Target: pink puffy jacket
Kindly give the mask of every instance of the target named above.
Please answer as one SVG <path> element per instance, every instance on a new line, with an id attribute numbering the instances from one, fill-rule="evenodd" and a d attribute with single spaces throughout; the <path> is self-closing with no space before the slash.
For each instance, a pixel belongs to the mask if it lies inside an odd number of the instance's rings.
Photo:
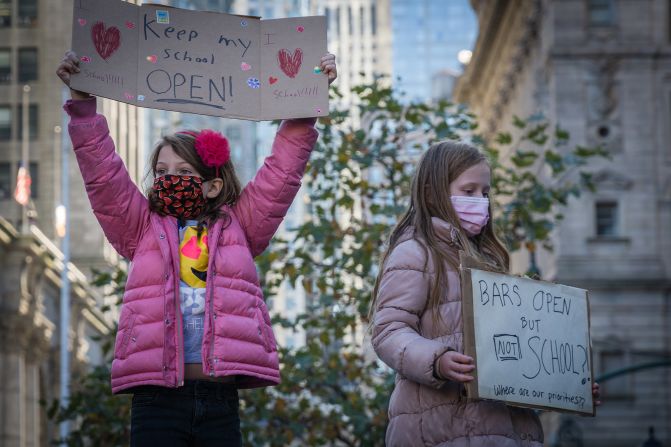
<path id="1" fill-rule="evenodd" d="M 435 361 L 448 350 L 463 352 L 463 326 L 461 314 L 461 297 L 460 278 L 457 272 L 446 263 L 447 280 L 438 309 L 444 320 L 436 322 L 433 309 L 426 307 L 433 274 L 433 260 L 410 231 L 404 235 L 389 255 L 383 268 L 373 325 L 372 344 L 379 357 L 397 372 L 395 388 L 389 402 L 389 423 L 386 435 L 386 446 L 391 447 L 426 447 L 430 446 L 453 447 L 543 447 L 543 432 L 539 419 L 532 410 L 508 406 L 501 402 L 466 399 L 462 383 L 437 378 L 434 372 Z M 433 217 L 433 228 L 448 254 L 457 258 L 458 248 L 452 226 L 446 222 Z"/>
<path id="2" fill-rule="evenodd" d="M 131 180 L 121 159 L 117 154 L 104 117 L 96 113 L 96 100 L 67 101 L 64 108 L 70 116 L 69 132 L 92 208 L 109 241 L 120 254 L 131 261 L 116 338 L 112 371 L 112 391 L 116 393 L 138 385 L 181 386 L 184 378 L 182 319 L 179 300 L 179 277 L 178 232 L 176 219 L 151 212 L 146 199 Z M 312 119 L 286 121 L 281 125 L 269 156 L 253 181 L 248 184 L 235 205 L 224 209 L 230 217 L 230 224 L 223 229 L 223 218 L 208 230 L 209 257 L 205 318 L 202 352 L 204 373 L 215 377 L 237 375 L 240 389 L 278 384 L 280 380 L 276 344 L 253 258 L 263 252 L 281 222 L 300 187 L 303 173 L 318 135 Z"/>

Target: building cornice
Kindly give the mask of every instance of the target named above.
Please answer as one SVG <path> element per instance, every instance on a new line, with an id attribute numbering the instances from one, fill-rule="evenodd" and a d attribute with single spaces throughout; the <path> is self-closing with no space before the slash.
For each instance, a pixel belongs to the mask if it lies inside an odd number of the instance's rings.
<path id="1" fill-rule="evenodd" d="M 542 15 L 542 0 L 521 0 L 517 2 L 500 1 L 492 2 L 471 2 L 478 13 L 479 25 L 480 30 L 471 61 L 467 66 L 462 76 L 458 79 L 455 87 L 454 96 L 457 101 L 468 104 L 479 116 L 481 123 L 485 125 L 485 133 L 491 133 L 502 114 L 509 100 L 513 95 L 519 77 L 527 63 L 532 47 L 537 43 Z"/>
<path id="2" fill-rule="evenodd" d="M 626 44 L 621 45 L 617 44 L 606 45 L 564 46 L 555 46 L 550 53 L 550 57 L 555 60 L 562 59 L 567 59 L 571 60 L 583 58 L 586 59 L 600 59 L 606 57 L 614 57 L 620 59 L 639 59 L 650 60 L 671 59 L 671 50 L 667 47 L 655 47 L 645 48 L 630 46 Z"/>
<path id="3" fill-rule="evenodd" d="M 18 249 L 26 252 L 26 260 L 31 269 L 40 271 L 30 275 L 45 279 L 57 288 L 61 288 L 61 276 L 64 266 L 64 255 L 35 225 L 30 225 L 30 233 L 26 235 L 21 234 L 4 218 L 0 217 L 0 248 L 5 251 Z M 71 298 L 73 306 L 83 310 L 82 315 L 92 326 L 102 333 L 108 333 L 112 330 L 112 326 L 106 319 L 98 303 L 102 303 L 102 296 L 89 284 L 85 275 L 74 264 L 68 263 L 68 276 L 71 283 Z M 44 320 L 49 321 L 44 315 L 34 315 L 35 322 Z M 25 295 L 28 291 L 22 290 L 20 295 Z"/>

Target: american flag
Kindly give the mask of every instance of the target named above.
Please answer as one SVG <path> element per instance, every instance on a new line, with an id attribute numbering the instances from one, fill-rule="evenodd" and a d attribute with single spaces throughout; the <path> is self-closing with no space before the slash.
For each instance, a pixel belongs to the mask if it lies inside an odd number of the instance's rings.
<path id="1" fill-rule="evenodd" d="M 27 205 L 30 199 L 31 193 L 31 180 L 29 172 L 25 167 L 20 167 L 18 173 L 17 179 L 17 183 L 14 195 L 16 201 L 23 206 Z"/>

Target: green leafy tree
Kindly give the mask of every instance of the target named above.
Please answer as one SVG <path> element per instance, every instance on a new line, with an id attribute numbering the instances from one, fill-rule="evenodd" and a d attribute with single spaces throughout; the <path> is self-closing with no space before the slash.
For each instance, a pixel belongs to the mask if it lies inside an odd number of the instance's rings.
<path id="1" fill-rule="evenodd" d="M 595 191 L 590 172 L 584 169 L 591 159 L 596 157 L 609 158 L 609 153 L 602 147 L 589 148 L 581 145 L 570 147 L 569 133 L 557 126 L 553 128 L 549 122 L 541 117 L 523 120 L 515 116 L 512 124 L 516 138 L 509 132 L 501 132 L 497 134 L 492 145 L 488 145 L 482 138 L 476 137 L 475 141 L 483 146 L 492 163 L 492 189 L 496 202 L 496 223 L 499 235 L 511 251 L 526 249 L 530 255 L 530 263 L 526 273 L 532 276 L 540 276 L 535 262 L 538 246 L 552 251 L 551 231 L 563 220 L 562 206 L 566 206 L 570 197 L 579 197 L 584 190 Z"/>
<path id="2" fill-rule="evenodd" d="M 274 323 L 303 341 L 294 347 L 279 347 L 283 382 L 277 387 L 241 392 L 241 419 L 245 444 L 262 446 L 308 445 L 382 446 L 387 422 L 387 402 L 393 386 L 393 372 L 376 359 L 366 340 L 368 308 L 384 242 L 399 214 L 407 207 L 410 179 L 418 158 L 432 142 L 447 139 L 467 140 L 481 146 L 489 156 L 493 171 L 493 193 L 501 237 L 511 250 L 526 249 L 534 253 L 538 245 L 551 250 L 551 231 L 561 219 L 561 205 L 591 186 L 589 174 L 583 171 L 588 160 L 605 154 L 601 150 L 569 146 L 569 134 L 545 121 L 515 119 L 512 133 L 501 133 L 488 140 L 478 136 L 476 118 L 463 107 L 443 101 L 432 104 L 400 102 L 398 94 L 381 79 L 352 89 L 358 105 L 352 109 L 336 111 L 319 122 L 320 138 L 311 159 L 305 181 L 309 201 L 307 220 L 274 240 L 269 249 L 258 259 L 266 296 L 271 302 L 287 284 L 303 290 L 307 298 L 305 310 L 291 319 L 276 313 Z M 68 445 L 126 445 L 128 435 L 129 399 L 110 395 L 109 362 L 96 368 L 81 380 L 66 409 L 53 404 L 50 413 L 57 420 L 67 419 L 75 422 Z M 121 285 L 124 278 L 107 276 L 99 279 Z M 114 334 L 109 335 L 105 353 L 110 353 Z"/>
<path id="3" fill-rule="evenodd" d="M 432 143 L 446 139 L 467 140 L 482 147 L 488 155 L 493 169 L 495 206 L 501 211 L 497 221 L 503 239 L 511 250 L 525 248 L 532 251 L 537 244 L 551 249 L 550 232 L 561 219 L 561 206 L 586 188 L 592 188 L 588 174 L 580 171 L 592 157 L 605 155 L 600 149 L 568 148 L 569 135 L 557 127 L 552 131 L 548 121 L 515 119 L 516 138 L 509 133 L 499 133 L 492 142 L 478 136 L 476 118 L 463 107 L 444 101 L 433 104 L 400 102 L 396 93 L 381 80 L 352 89 L 359 102 L 354 114 L 347 111 L 335 113 L 320 122 L 321 137 L 312 157 L 305 182 L 309 187 L 309 214 L 306 221 L 295 228 L 289 228 L 284 239 L 276 239 L 262 259 L 267 297 L 273 297 L 286 283 L 303 289 L 308 297 L 305 312 L 292 319 L 275 316 L 275 323 L 305 338 L 304 345 L 279 351 L 283 382 L 271 391 L 251 391 L 243 394 L 243 426 L 246 439 L 252 445 L 340 445 L 359 446 L 382 445 L 387 421 L 386 410 L 393 379 L 391 371 L 376 360 L 365 338 L 368 323 L 367 316 L 373 286 L 385 240 L 400 213 L 407 207 L 411 176 L 419 156 Z"/>
<path id="4" fill-rule="evenodd" d="M 63 406 L 57 398 L 48 404 L 47 415 L 55 423 L 70 421 L 70 431 L 66 439 L 55 440 L 55 443 L 64 443 L 71 447 L 92 446 L 126 446 L 130 437 L 130 395 L 113 395 L 110 382 L 110 374 L 116 330 L 118 326 L 115 321 L 112 332 L 96 339 L 101 345 L 104 361 L 101 365 L 94 365 L 88 373 L 71 381 L 71 391 L 67 405 Z M 114 300 L 113 307 L 118 307 L 121 303 L 123 291 L 126 281 L 126 272 L 118 269 L 110 273 L 94 271 L 93 286 L 110 288 L 110 298 Z M 108 313 L 112 306 L 104 306 L 101 310 Z"/>

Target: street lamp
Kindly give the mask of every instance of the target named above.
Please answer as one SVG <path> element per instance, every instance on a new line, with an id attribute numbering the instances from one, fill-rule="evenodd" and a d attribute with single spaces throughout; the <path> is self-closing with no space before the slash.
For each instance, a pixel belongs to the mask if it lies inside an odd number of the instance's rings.
<path id="1" fill-rule="evenodd" d="M 66 208 L 63 204 L 60 196 L 56 202 L 58 204 L 55 209 L 55 221 L 54 223 L 56 235 L 60 238 L 64 237 L 66 233 Z M 57 125 L 54 128 L 54 151 L 57 159 L 60 159 L 62 147 L 61 140 L 61 134 L 62 130 L 61 126 Z M 59 193 L 58 185 L 56 185 L 56 192 Z M 66 174 L 61 171 L 61 176 Z"/>
<path id="2" fill-rule="evenodd" d="M 60 331 L 59 335 L 60 347 L 60 405 L 64 407 L 68 405 L 70 395 L 69 380 L 70 369 L 69 344 L 70 310 L 70 283 L 69 274 L 70 252 L 70 232 L 68 219 L 69 197 L 69 161 L 67 144 L 63 144 L 62 128 L 66 127 L 65 117 L 62 117 L 62 126 L 54 126 L 54 132 L 57 140 L 56 147 L 61 156 L 61 181 L 60 202 L 56 209 L 56 231 L 61 240 L 61 250 L 63 254 L 63 264 L 61 272 L 60 317 Z M 69 422 L 65 420 L 59 424 L 59 431 L 61 440 L 66 439 L 69 432 Z M 62 93 L 63 103 L 67 97 L 67 88 L 63 88 Z"/>
<path id="3" fill-rule="evenodd" d="M 55 210 L 55 227 L 56 233 L 59 238 L 63 238 L 66 233 L 66 221 L 67 217 L 66 213 L 67 213 L 65 206 L 59 203 Z"/>
<path id="4" fill-rule="evenodd" d="M 467 66 L 470 62 L 472 58 L 472 51 L 464 49 L 460 51 L 459 50 L 457 57 L 458 61 L 462 64 Z"/>

